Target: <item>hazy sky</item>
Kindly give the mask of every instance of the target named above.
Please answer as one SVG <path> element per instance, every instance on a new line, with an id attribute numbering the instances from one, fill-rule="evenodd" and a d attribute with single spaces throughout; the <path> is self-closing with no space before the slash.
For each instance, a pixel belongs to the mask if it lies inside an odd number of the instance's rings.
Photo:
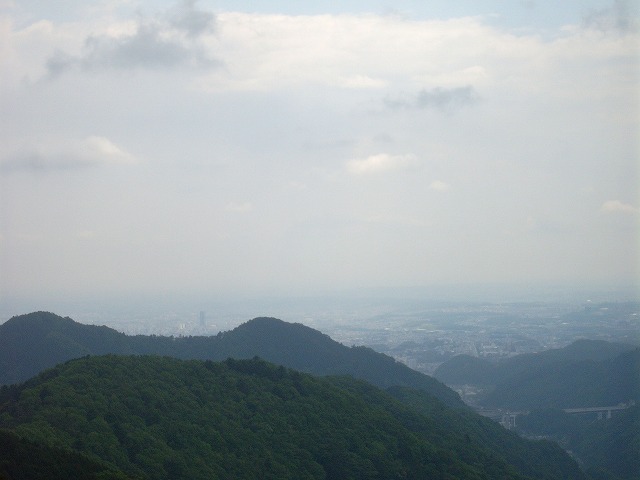
<path id="1" fill-rule="evenodd" d="M 484 283 L 610 286 L 637 282 L 639 271 L 639 14 L 636 2 L 598 0 L 528 1 L 290 1 L 0 0 L 0 294 L 5 297 L 134 293 L 301 294 L 350 288 L 449 285 Z"/>

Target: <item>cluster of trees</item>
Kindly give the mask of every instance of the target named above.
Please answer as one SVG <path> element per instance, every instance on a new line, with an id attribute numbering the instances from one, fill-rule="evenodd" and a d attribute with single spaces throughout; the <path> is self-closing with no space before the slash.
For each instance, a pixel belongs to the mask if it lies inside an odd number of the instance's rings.
<path id="1" fill-rule="evenodd" d="M 32 442 L 74 450 L 103 463 L 132 477 L 155 479 L 254 478 L 304 478 L 343 479 L 414 478 L 469 479 L 518 478 L 579 479 L 585 478 L 577 465 L 556 444 L 493 436 L 478 416 L 453 409 L 425 393 L 400 388 L 393 396 L 369 384 L 346 377 L 320 378 L 258 360 L 188 361 L 156 356 L 108 356 L 73 359 L 22 384 L 0 388 L 0 426 Z M 509 453 L 511 441 L 530 450 L 531 457 L 520 465 L 509 463 L 508 458 L 518 458 L 518 452 Z M 481 443 L 481 435 L 487 435 L 503 446 L 495 450 Z"/>

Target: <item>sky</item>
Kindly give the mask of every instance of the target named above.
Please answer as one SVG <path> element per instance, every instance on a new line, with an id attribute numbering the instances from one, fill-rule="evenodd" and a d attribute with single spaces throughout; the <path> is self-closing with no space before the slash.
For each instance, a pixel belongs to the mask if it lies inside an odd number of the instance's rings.
<path id="1" fill-rule="evenodd" d="M 640 13 L 635 1 L 567 0 L 561 2 L 504 0 L 432 1 L 294 1 L 0 0 L 0 301 L 15 298 L 78 298 L 91 295 L 310 295 L 320 292 L 362 289 L 481 285 L 541 285 L 637 288 L 639 279 Z"/>

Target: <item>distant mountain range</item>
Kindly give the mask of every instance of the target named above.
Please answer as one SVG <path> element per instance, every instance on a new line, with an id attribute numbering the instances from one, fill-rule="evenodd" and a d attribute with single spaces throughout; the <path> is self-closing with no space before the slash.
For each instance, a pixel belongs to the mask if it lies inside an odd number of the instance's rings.
<path id="1" fill-rule="evenodd" d="M 433 375 L 448 385 L 473 385 L 486 388 L 487 393 L 477 399 L 481 406 L 517 410 L 543 408 L 566 408 L 614 405 L 631 400 L 640 401 L 640 349 L 634 346 L 594 340 L 579 340 L 562 349 L 554 349 L 535 354 L 520 355 L 495 362 L 465 355 L 456 356 L 439 366 Z"/>
<path id="2" fill-rule="evenodd" d="M 451 406 L 464 406 L 458 395 L 439 381 L 413 370 L 390 357 L 365 347 L 346 347 L 318 331 L 300 324 L 289 323 L 273 318 L 256 318 L 230 331 L 207 337 L 128 336 L 104 326 L 84 325 L 48 312 L 37 312 L 14 317 L 0 326 L 0 384 L 9 384 L 23 381 L 63 361 L 88 355 L 121 354 L 148 354 L 169 356 L 182 359 L 223 360 L 227 358 L 245 359 L 257 356 L 270 362 L 317 375 L 350 375 L 380 387 L 405 386 L 425 391 Z"/>
<path id="3" fill-rule="evenodd" d="M 424 392 L 397 386 L 388 392 L 350 377 L 315 377 L 256 359 L 219 362 L 175 359 L 170 357 L 109 355 L 78 358 L 54 367 L 20 385 L 0 387 L 0 428 L 9 429 L 43 455 L 52 445 L 83 455 L 69 460 L 80 462 L 84 457 L 109 467 L 99 476 L 86 476 L 79 470 L 68 478 L 116 478 L 117 472 L 138 479 L 178 480 L 221 479 L 392 479 L 543 479 L 547 480 L 586 479 L 576 463 L 555 443 L 527 441 L 469 410 L 451 408 Z M 10 462 L 21 475 L 38 457 L 4 458 L 5 452 L 0 451 L 0 479 L 3 465 Z M 51 477 L 34 474 L 5 477 L 37 480 Z M 96 470 L 95 464 L 83 467 Z"/>

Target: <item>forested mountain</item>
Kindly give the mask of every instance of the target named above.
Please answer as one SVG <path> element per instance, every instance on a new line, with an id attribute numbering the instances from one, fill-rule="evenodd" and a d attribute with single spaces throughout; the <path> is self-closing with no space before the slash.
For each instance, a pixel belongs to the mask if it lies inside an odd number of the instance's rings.
<path id="1" fill-rule="evenodd" d="M 440 366 L 433 375 L 449 385 L 470 384 L 487 388 L 488 393 L 477 400 L 482 406 L 514 409 L 563 408 L 613 405 L 631 400 L 638 400 L 640 375 L 639 351 L 632 346 L 598 341 L 580 340 L 562 349 L 556 349 L 534 354 L 520 355 L 494 363 L 486 360 L 462 355 L 454 358 Z"/>
<path id="2" fill-rule="evenodd" d="M 84 325 L 48 312 L 38 312 L 14 317 L 0 327 L 0 385 L 23 381 L 43 370 L 64 361 L 86 355 L 119 354 L 145 354 L 164 355 L 184 359 L 199 359 L 222 360 L 230 357 L 240 359 L 258 356 L 270 362 L 317 375 L 351 375 L 383 388 L 395 385 L 406 386 L 426 391 L 450 405 L 464 406 L 456 393 L 435 379 L 415 371 L 387 356 L 365 347 L 346 347 L 318 331 L 300 324 L 294 324 L 271 318 L 256 318 L 230 331 L 209 337 L 189 337 L 127 336 L 107 327 Z"/>
<path id="3" fill-rule="evenodd" d="M 391 395 L 418 412 L 429 417 L 438 418 L 441 424 L 456 434 L 478 442 L 490 451 L 495 453 L 512 465 L 536 478 L 547 478 L 552 475 L 547 469 L 561 459 L 565 453 L 559 451 L 554 444 L 545 442 L 534 443 L 534 448 L 530 442 L 526 441 L 513 431 L 507 430 L 493 420 L 481 416 L 470 410 L 451 409 L 429 400 L 428 395 L 420 391 L 402 387 L 391 387 L 386 391 Z"/>
<path id="4" fill-rule="evenodd" d="M 98 480 L 126 480 L 130 478 L 121 472 L 101 461 L 97 461 L 77 452 L 49 446 L 45 444 L 23 439 L 10 431 L 0 430 L 0 480 L 64 480 L 75 479 Z"/>
<path id="5" fill-rule="evenodd" d="M 131 476 L 153 479 L 323 478 L 327 479 L 446 478 L 483 479 L 508 478 L 584 479 L 576 463 L 553 443 L 524 441 L 503 430 L 505 436 L 493 436 L 486 420 L 462 409 L 452 409 L 426 394 L 399 388 L 396 397 L 406 397 L 404 403 L 370 384 L 347 377 L 315 377 L 258 360 L 188 361 L 156 356 L 108 356 L 79 358 L 48 370 L 20 385 L 5 386 L 0 389 L 0 427 L 11 429 L 23 438 L 76 451 L 107 463 Z M 522 462 L 509 464 L 506 459 L 520 457 Z M 525 459 L 519 455 L 524 449 L 529 453 Z M 481 441 L 481 435 L 488 435 L 486 444 Z"/>
<path id="6" fill-rule="evenodd" d="M 125 335 L 105 326 L 84 325 L 48 312 L 36 312 L 14 317 L 0 326 L 0 384 L 9 384 L 24 381 L 45 369 L 67 360 L 91 354 L 98 355 L 110 353 L 119 354 L 130 354 L 135 353 L 128 347 L 128 339 Z"/>

